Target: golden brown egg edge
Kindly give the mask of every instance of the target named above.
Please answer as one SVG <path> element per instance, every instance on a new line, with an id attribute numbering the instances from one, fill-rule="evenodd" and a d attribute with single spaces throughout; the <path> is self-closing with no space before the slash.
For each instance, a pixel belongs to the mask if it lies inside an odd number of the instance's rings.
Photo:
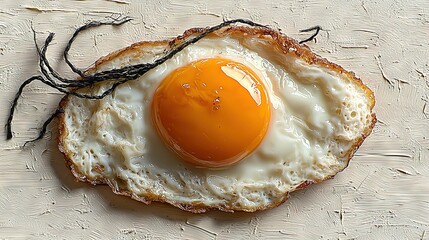
<path id="1" fill-rule="evenodd" d="M 67 133 L 65 126 L 65 118 L 64 113 L 59 114 L 58 118 L 59 122 L 58 125 L 59 133 L 58 142 L 60 151 L 63 153 L 66 165 L 70 170 L 77 181 L 87 182 L 93 185 L 102 184 L 108 184 L 116 194 L 130 197 L 138 201 L 148 204 L 152 202 L 159 202 L 168 203 L 183 210 L 195 213 L 202 213 L 212 209 L 228 212 L 241 211 L 248 212 L 252 212 L 269 209 L 279 206 L 287 200 L 290 192 L 305 188 L 314 183 L 321 182 L 334 177 L 337 173 L 343 170 L 348 166 L 350 160 L 366 138 L 369 136 L 376 122 L 376 115 L 372 112 L 375 102 L 374 93 L 352 72 L 346 70 L 340 66 L 327 60 L 311 51 L 309 47 L 305 45 L 301 45 L 295 40 L 275 30 L 267 28 L 233 26 L 223 28 L 213 33 L 208 35 L 208 37 L 215 35 L 219 37 L 238 34 L 253 38 L 258 38 L 267 42 L 274 46 L 284 54 L 292 54 L 311 65 L 318 65 L 343 75 L 360 88 L 364 92 L 370 103 L 371 115 L 371 123 L 365 128 L 361 137 L 356 139 L 346 153 L 347 162 L 344 168 L 339 170 L 336 174 L 328 176 L 317 182 L 313 182 L 305 181 L 289 192 L 285 192 L 283 196 L 280 200 L 269 205 L 255 208 L 251 208 L 243 206 L 239 207 L 232 205 L 207 206 L 201 203 L 190 204 L 188 205 L 170 201 L 149 191 L 145 196 L 137 196 L 126 189 L 121 187 L 120 179 L 92 178 L 87 176 L 78 170 L 78 168 L 72 161 L 73 156 L 71 151 L 66 147 L 65 140 Z M 192 28 L 184 32 L 184 34 L 173 39 L 160 41 L 147 41 L 139 42 L 127 47 L 104 56 L 97 60 L 92 67 L 87 70 L 85 74 L 90 74 L 98 71 L 99 67 L 117 58 L 128 54 L 132 54 L 136 57 L 144 54 L 143 48 L 162 46 L 166 47 L 182 43 L 194 35 L 205 31 L 205 28 Z M 65 96 L 60 102 L 60 108 L 64 109 L 68 104 L 68 96 Z"/>

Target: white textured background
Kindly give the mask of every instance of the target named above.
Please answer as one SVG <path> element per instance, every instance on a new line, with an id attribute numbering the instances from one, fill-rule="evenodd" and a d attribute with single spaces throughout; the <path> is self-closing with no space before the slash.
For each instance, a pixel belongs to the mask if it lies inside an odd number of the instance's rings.
<path id="1" fill-rule="evenodd" d="M 35 135 L 42 123 L 55 108 L 61 94 L 36 83 L 26 90 L 18 108 L 14 125 L 16 139 L 6 142 L 4 129 L 0 130 L 0 238 L 71 239 L 253 239 L 429 239 L 429 90 L 429 1 L 389 1 L 385 0 L 339 1 L 324 0 L 268 1 L 225 0 L 204 2 L 156 0 L 146 1 L 116 0 L 74 1 L 32 1 L 0 0 L 0 121 L 5 124 L 11 100 L 22 81 L 38 72 L 37 57 L 32 38 L 31 23 L 36 30 L 41 43 L 50 31 L 58 34 L 49 52 L 49 58 L 61 73 L 74 78 L 62 61 L 61 52 L 74 29 L 89 20 L 99 20 L 113 13 L 119 13 L 135 17 L 134 21 L 119 28 L 101 27 L 81 35 L 71 53 L 73 61 L 83 68 L 104 54 L 141 40 L 153 40 L 176 36 L 191 27 L 214 25 L 226 18 L 247 18 L 282 29 L 285 34 L 300 39 L 306 36 L 297 31 L 318 24 L 324 29 L 314 42 L 307 44 L 317 53 L 355 72 L 375 92 L 376 100 L 375 110 L 379 120 L 372 135 L 367 139 L 351 162 L 350 166 L 334 179 L 292 194 L 289 201 L 277 208 L 263 212 L 230 214 L 213 211 L 206 214 L 191 214 L 164 204 L 145 205 L 127 198 L 114 195 L 108 187 L 75 182 L 65 165 L 55 143 L 56 129 L 54 124 L 47 137 L 28 150 L 20 150 L 22 143 Z"/>

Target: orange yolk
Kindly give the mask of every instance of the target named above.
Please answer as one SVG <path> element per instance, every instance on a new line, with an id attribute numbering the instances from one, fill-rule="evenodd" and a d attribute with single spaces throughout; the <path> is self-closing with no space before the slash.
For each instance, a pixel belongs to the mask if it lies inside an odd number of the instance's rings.
<path id="1" fill-rule="evenodd" d="M 154 94 L 152 106 L 152 116 L 155 127 L 165 143 L 185 161 L 198 167 L 213 168 L 225 167 L 240 161 L 253 151 L 260 143 L 266 133 L 270 118 L 270 108 L 267 94 L 257 74 L 243 64 L 226 59 L 218 58 L 212 58 L 193 62 L 175 70 L 164 79 Z"/>

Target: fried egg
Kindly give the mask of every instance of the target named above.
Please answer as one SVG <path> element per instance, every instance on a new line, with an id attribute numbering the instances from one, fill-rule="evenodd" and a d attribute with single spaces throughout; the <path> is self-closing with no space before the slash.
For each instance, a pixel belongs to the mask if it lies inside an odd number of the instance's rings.
<path id="1" fill-rule="evenodd" d="M 73 174 L 81 181 L 109 184 L 115 193 L 125 195 L 146 203 L 157 201 L 169 203 L 182 209 L 194 212 L 203 212 L 209 209 L 249 211 L 261 210 L 277 206 L 286 200 L 290 192 L 332 177 L 347 166 L 350 159 L 365 137 L 369 135 L 375 122 L 373 93 L 353 74 L 334 64 L 313 54 L 308 48 L 275 31 L 251 27 L 229 27 L 217 31 L 184 49 L 171 58 L 137 79 L 120 85 L 113 93 L 100 100 L 84 99 L 69 95 L 62 100 L 61 106 L 64 111 L 60 118 L 60 147 Z M 101 59 L 88 72 L 98 72 L 136 64 L 153 62 L 164 54 L 172 45 L 182 42 L 198 33 L 200 29 L 190 29 L 182 37 L 169 41 L 138 43 Z M 101 94 L 113 84 L 106 81 L 89 88 L 76 90 L 82 93 Z"/>

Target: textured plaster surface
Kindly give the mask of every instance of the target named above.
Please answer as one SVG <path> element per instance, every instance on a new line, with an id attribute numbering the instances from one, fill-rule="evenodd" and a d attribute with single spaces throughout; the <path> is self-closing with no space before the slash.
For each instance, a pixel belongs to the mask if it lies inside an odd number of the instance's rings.
<path id="1" fill-rule="evenodd" d="M 372 134 L 358 151 L 347 169 L 333 179 L 291 194 L 289 201 L 271 210 L 253 213 L 225 213 L 214 211 L 204 214 L 191 214 L 164 204 L 147 205 L 113 194 L 108 187 L 75 182 L 56 146 L 57 124 L 53 123 L 45 139 L 24 150 L 20 148 L 24 141 L 34 137 L 43 122 L 54 110 L 62 95 L 42 85 L 34 84 L 25 91 L 17 109 L 14 125 L 15 139 L 6 142 L 4 128 L 0 132 L 0 239 L 242 239 L 429 239 L 429 2 L 424 0 L 416 1 L 376 1 L 372 0 L 352 1 L 313 0 L 305 1 L 266 1 L 226 0 L 199 2 L 180 0 L 175 1 L 161 0 L 142 1 L 120 0 L 68 1 L 21 1 L 3 0 L 0 5 L 0 121 L 5 123 L 12 98 L 22 81 L 39 72 L 31 28 L 33 26 L 41 43 L 50 31 L 57 34 L 48 54 L 55 68 L 64 75 L 74 77 L 63 62 L 61 52 L 75 28 L 90 20 L 99 20 L 112 14 L 121 14 L 135 17 L 131 23 L 118 28 L 102 27 L 82 34 L 71 51 L 71 58 L 78 66 L 87 67 L 102 55 L 142 40 L 158 40 L 178 35 L 188 28 L 214 25 L 226 18 L 246 18 L 281 29 L 287 35 L 299 39 L 308 36 L 298 31 L 319 24 L 324 29 L 315 42 L 307 43 L 316 53 L 353 71 L 375 92 L 376 102 L 375 111 L 379 120 Z"/>

